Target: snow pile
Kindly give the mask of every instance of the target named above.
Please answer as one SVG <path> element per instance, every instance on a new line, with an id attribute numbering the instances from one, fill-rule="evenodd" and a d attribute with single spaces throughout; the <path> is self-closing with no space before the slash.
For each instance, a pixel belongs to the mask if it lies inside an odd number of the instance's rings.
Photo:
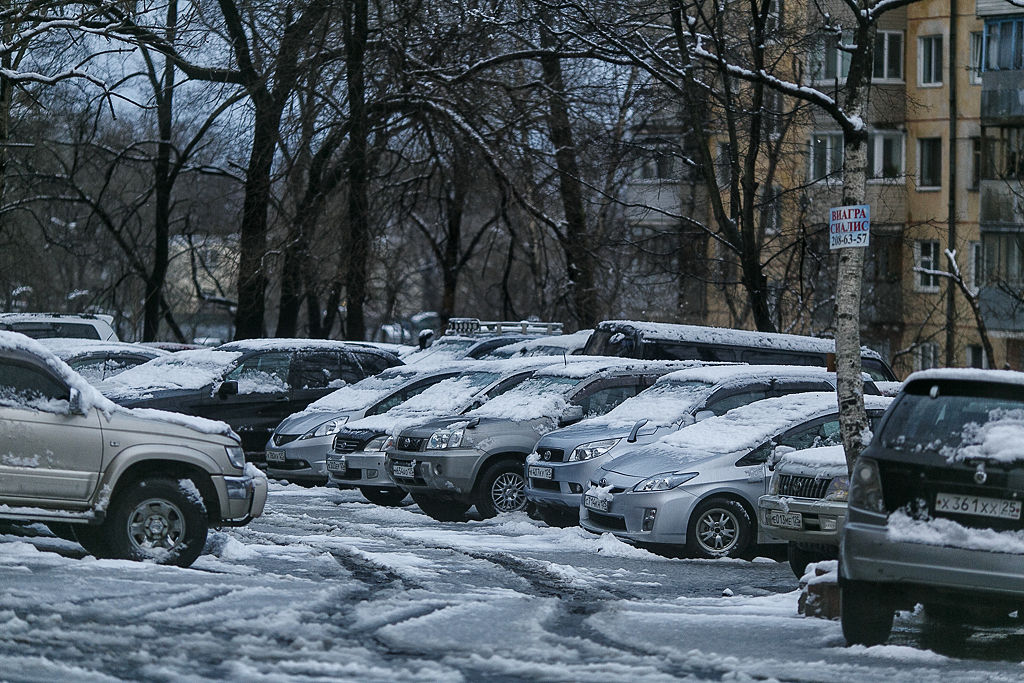
<path id="1" fill-rule="evenodd" d="M 845 452 L 843 445 L 835 445 L 794 451 L 785 455 L 776 467 L 782 467 L 789 464 L 818 469 L 828 469 L 847 466 Z"/>
<path id="2" fill-rule="evenodd" d="M 965 424 L 962 430 L 960 446 L 954 448 L 947 446 L 940 451 L 940 455 L 946 458 L 950 463 L 973 459 L 990 460 L 1009 463 L 1024 459 L 1024 409 L 995 409 L 989 412 L 989 421 L 983 425 L 973 422 Z"/>
<path id="3" fill-rule="evenodd" d="M 535 376 L 469 413 L 470 416 L 506 419 L 517 421 L 523 421 L 546 418 L 554 419 L 563 414 L 568 404 L 566 396 L 579 382 L 564 377 L 562 381 L 556 381 L 550 376 Z"/>
<path id="4" fill-rule="evenodd" d="M 285 379 L 280 377 L 276 374 L 257 370 L 251 370 L 242 372 L 237 381 L 238 385 L 238 393 L 242 395 L 254 393 L 269 394 L 289 391 Z"/>
<path id="5" fill-rule="evenodd" d="M 166 357 L 158 358 L 128 370 L 103 383 L 101 389 L 106 396 L 120 400 L 140 399 L 160 390 L 198 390 L 222 379 L 237 359 L 243 354 L 239 351 L 207 350 L 185 350 Z"/>
<path id="6" fill-rule="evenodd" d="M 916 520 L 902 511 L 896 511 L 888 517 L 887 538 L 893 542 L 901 542 L 975 550 L 1018 555 L 1024 555 L 1024 531 L 1005 531 L 1001 532 L 990 529 L 967 528 L 950 519 L 942 518 L 935 518 L 927 520 Z"/>
<path id="7" fill-rule="evenodd" d="M 812 585 L 829 583 L 833 584 L 838 583 L 838 560 L 828 560 L 814 563 L 809 563 L 806 567 L 804 574 L 799 580 L 801 585 Z"/>

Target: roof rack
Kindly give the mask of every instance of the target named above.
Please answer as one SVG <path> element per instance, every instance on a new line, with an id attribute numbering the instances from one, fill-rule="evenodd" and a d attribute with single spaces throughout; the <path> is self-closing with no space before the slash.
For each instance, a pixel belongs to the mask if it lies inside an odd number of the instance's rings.
<path id="1" fill-rule="evenodd" d="M 553 322 L 509 321 L 482 321 L 477 318 L 450 318 L 444 335 L 514 334 L 563 335 L 563 323 Z"/>

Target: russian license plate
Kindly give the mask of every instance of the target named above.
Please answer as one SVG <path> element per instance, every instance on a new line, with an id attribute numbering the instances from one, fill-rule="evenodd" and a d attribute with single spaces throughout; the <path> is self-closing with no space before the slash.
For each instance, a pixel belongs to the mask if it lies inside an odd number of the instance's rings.
<path id="1" fill-rule="evenodd" d="M 607 512 L 609 508 L 609 501 L 606 499 L 601 499 L 593 495 L 586 494 L 584 497 L 584 505 L 586 508 L 604 512 Z"/>
<path id="2" fill-rule="evenodd" d="M 530 465 L 528 469 L 528 476 L 531 478 L 544 479 L 553 480 L 553 468 L 547 467 L 534 466 Z"/>
<path id="3" fill-rule="evenodd" d="M 937 493 L 934 511 L 938 512 L 963 514 L 1004 519 L 1019 520 L 1021 517 L 1022 501 L 972 496 L 964 496 L 945 493 Z"/>
<path id="4" fill-rule="evenodd" d="M 344 459 L 328 459 L 326 462 L 326 467 L 329 472 L 344 474 L 347 470 L 347 461 Z"/>
<path id="5" fill-rule="evenodd" d="M 393 475 L 398 477 L 411 478 L 415 478 L 415 467 L 411 465 L 393 465 Z"/>
<path id="6" fill-rule="evenodd" d="M 285 451 L 269 450 L 265 451 L 265 457 L 267 462 L 285 462 Z"/>
<path id="7" fill-rule="evenodd" d="M 788 513 L 773 511 L 770 512 L 768 521 L 771 526 L 782 528 L 786 528 L 799 530 L 802 529 L 802 513 Z"/>

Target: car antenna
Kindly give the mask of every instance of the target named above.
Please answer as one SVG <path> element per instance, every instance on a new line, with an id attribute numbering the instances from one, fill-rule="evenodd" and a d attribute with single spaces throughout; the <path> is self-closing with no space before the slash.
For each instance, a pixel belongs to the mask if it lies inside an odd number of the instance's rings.
<path id="1" fill-rule="evenodd" d="M 563 349 L 563 361 L 565 366 L 567 367 L 567 355 L 565 351 Z"/>

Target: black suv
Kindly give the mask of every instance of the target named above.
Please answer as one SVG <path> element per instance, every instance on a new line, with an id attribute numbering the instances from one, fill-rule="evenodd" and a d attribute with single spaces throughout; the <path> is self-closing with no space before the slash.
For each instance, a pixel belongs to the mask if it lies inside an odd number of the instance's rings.
<path id="1" fill-rule="evenodd" d="M 929 620 L 966 622 L 1002 618 L 1024 606 L 1024 374 L 1010 371 L 944 369 L 913 373 L 883 418 L 878 433 L 853 466 L 847 518 L 841 544 L 839 569 L 843 633 L 849 643 L 872 645 L 885 642 L 890 635 L 895 610 L 923 604 Z"/>

